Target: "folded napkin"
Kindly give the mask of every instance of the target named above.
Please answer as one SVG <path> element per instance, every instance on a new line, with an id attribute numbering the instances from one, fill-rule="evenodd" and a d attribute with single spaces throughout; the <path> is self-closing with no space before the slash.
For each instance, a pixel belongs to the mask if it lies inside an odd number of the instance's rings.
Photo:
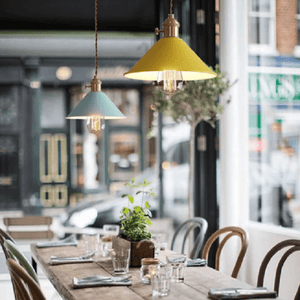
<path id="1" fill-rule="evenodd" d="M 187 267 L 191 267 L 204 266 L 208 263 L 207 262 L 205 259 L 196 258 L 198 259 L 192 259 L 187 261 Z"/>
<path id="2" fill-rule="evenodd" d="M 52 265 L 66 264 L 77 263 L 86 263 L 93 262 L 93 258 L 91 257 L 51 257 L 49 263 Z"/>
<path id="3" fill-rule="evenodd" d="M 95 275 L 95 276 L 80 278 L 82 279 L 78 279 L 74 276 L 72 282 L 72 287 L 75 288 L 97 287 L 100 286 L 128 286 L 132 285 L 132 283 L 127 276 L 121 277 L 113 277 L 99 276 Z"/>
<path id="4" fill-rule="evenodd" d="M 53 247 L 72 246 L 77 246 L 77 241 L 74 235 L 72 235 L 62 240 L 50 242 L 41 242 L 37 243 L 37 246 L 38 248 Z"/>
<path id="5" fill-rule="evenodd" d="M 254 299 L 261 298 L 275 298 L 277 297 L 277 293 L 272 291 L 268 291 L 266 288 L 262 287 L 258 287 L 256 288 L 243 289 L 241 288 L 229 288 L 215 289 L 211 289 L 208 294 L 211 299 L 247 299 L 256 298 Z"/>

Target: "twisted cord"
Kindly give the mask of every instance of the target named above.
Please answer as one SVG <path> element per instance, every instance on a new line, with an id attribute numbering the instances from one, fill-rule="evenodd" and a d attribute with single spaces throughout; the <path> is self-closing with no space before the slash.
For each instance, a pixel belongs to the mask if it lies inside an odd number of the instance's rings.
<path id="1" fill-rule="evenodd" d="M 173 0 L 171 0 L 170 3 L 170 14 L 174 13 L 173 12 Z"/>
<path id="2" fill-rule="evenodd" d="M 95 0 L 95 75 L 97 78 L 97 53 L 98 55 L 97 48 L 97 0 Z"/>

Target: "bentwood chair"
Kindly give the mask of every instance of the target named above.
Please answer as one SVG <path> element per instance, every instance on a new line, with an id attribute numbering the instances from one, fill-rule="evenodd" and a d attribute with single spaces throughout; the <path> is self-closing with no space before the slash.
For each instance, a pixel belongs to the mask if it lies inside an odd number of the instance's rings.
<path id="1" fill-rule="evenodd" d="M 29 240 L 42 239 L 52 239 L 54 235 L 50 227 L 53 221 L 52 217 L 46 216 L 26 216 L 22 217 L 11 217 L 3 218 L 3 221 L 6 226 L 7 233 L 13 238 L 17 240 L 24 240 L 31 239 Z M 26 226 L 31 226 L 29 228 L 35 226 L 34 230 L 16 230 L 13 228 Z M 41 227 L 47 227 L 47 229 L 41 229 Z"/>
<path id="2" fill-rule="evenodd" d="M 11 258 L 18 261 L 26 270 L 28 274 L 32 277 L 35 282 L 39 285 L 39 281 L 37 275 L 35 271 L 27 259 L 24 255 L 13 242 L 9 240 L 5 240 L 4 243 L 5 246 L 8 251 L 10 258 Z"/>
<path id="3" fill-rule="evenodd" d="M 293 253 L 297 251 L 300 251 L 300 240 L 289 239 L 281 242 L 277 244 L 272 248 L 269 251 L 264 258 L 261 264 L 258 275 L 258 280 L 257 284 L 258 288 L 263 286 L 265 272 L 269 262 L 275 254 L 284 248 L 288 247 L 285 252 L 282 256 L 277 266 L 274 285 L 274 289 L 277 293 L 278 295 L 279 291 L 279 288 L 281 275 L 281 271 L 284 264 L 288 257 Z M 299 284 L 294 300 L 300 300 L 300 286 Z"/>
<path id="4" fill-rule="evenodd" d="M 9 253 L 4 243 L 5 241 L 5 240 L 1 234 L 0 235 L 0 243 L 4 254 L 6 259 L 10 258 Z"/>
<path id="5" fill-rule="evenodd" d="M 8 258 L 6 261 L 7 266 L 12 279 L 13 285 L 16 289 L 16 290 L 18 297 L 17 299 L 28 300 L 46 300 L 46 298 L 38 285 L 27 272 L 25 269 L 12 259 Z"/>
<path id="6" fill-rule="evenodd" d="M 231 237 L 236 236 L 240 237 L 241 243 L 241 248 L 231 275 L 234 278 L 236 278 L 240 269 L 243 260 L 248 246 L 248 233 L 243 229 L 239 227 L 229 226 L 231 227 L 225 227 L 218 230 L 210 236 L 203 248 L 202 257 L 208 261 L 209 252 L 212 245 L 221 235 L 226 234 L 220 242 L 217 250 L 215 264 L 215 269 L 219 271 L 220 263 L 220 255 L 223 248 L 225 244 Z"/>
<path id="7" fill-rule="evenodd" d="M 16 244 L 15 240 L 6 232 L 2 229 L 0 227 L 0 237 L 1 235 L 4 239 L 5 240 L 9 240 Z"/>
<path id="8" fill-rule="evenodd" d="M 174 250 L 176 240 L 179 240 L 180 236 L 184 235 L 183 236 L 182 241 L 181 253 L 184 253 L 185 246 L 187 238 L 190 233 L 190 232 L 194 233 L 193 229 L 198 229 L 198 233 L 192 250 L 189 255 L 190 258 L 194 259 L 198 257 L 200 251 L 203 244 L 205 235 L 208 227 L 207 221 L 204 218 L 196 217 L 195 218 L 189 219 L 180 225 L 173 235 L 173 238 L 171 244 L 171 250 Z"/>

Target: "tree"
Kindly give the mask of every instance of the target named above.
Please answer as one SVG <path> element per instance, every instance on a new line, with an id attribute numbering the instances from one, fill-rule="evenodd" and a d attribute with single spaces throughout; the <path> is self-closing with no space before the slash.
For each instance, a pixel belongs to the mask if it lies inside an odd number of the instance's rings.
<path id="1" fill-rule="evenodd" d="M 171 116 L 175 122 L 179 122 L 188 121 L 191 126 L 190 139 L 190 159 L 189 182 L 189 196 L 188 194 L 190 213 L 192 212 L 192 203 L 194 187 L 193 186 L 193 180 L 195 171 L 193 162 L 194 160 L 195 152 L 194 154 L 195 128 L 199 122 L 204 121 L 208 122 L 211 126 L 215 127 L 215 121 L 219 118 L 223 111 L 224 107 L 217 102 L 217 97 L 220 95 L 230 87 L 230 82 L 225 79 L 225 73 L 220 72 L 220 68 L 217 64 L 214 71 L 217 75 L 215 78 L 206 80 L 193 81 L 189 81 L 186 85 L 184 89 L 178 91 L 171 96 L 166 95 L 161 88 L 158 88 L 153 91 L 153 95 L 152 102 L 157 110 L 168 116 Z"/>

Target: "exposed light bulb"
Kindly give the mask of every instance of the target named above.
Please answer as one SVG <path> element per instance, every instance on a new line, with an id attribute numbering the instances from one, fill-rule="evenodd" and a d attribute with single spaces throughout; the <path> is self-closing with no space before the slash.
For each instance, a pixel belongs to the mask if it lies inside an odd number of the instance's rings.
<path id="1" fill-rule="evenodd" d="M 92 117 L 87 118 L 87 127 L 89 131 L 90 132 L 96 134 L 97 134 L 102 130 L 105 128 L 104 119 L 102 116 L 96 115 L 94 116 L 90 116 Z"/>
<path id="2" fill-rule="evenodd" d="M 179 89 L 182 89 L 183 85 L 183 81 L 182 72 L 174 70 L 165 70 L 163 71 L 158 73 L 157 81 L 158 85 L 162 85 L 163 87 L 163 91 L 167 94 L 172 94 L 176 92 L 178 88 Z"/>

